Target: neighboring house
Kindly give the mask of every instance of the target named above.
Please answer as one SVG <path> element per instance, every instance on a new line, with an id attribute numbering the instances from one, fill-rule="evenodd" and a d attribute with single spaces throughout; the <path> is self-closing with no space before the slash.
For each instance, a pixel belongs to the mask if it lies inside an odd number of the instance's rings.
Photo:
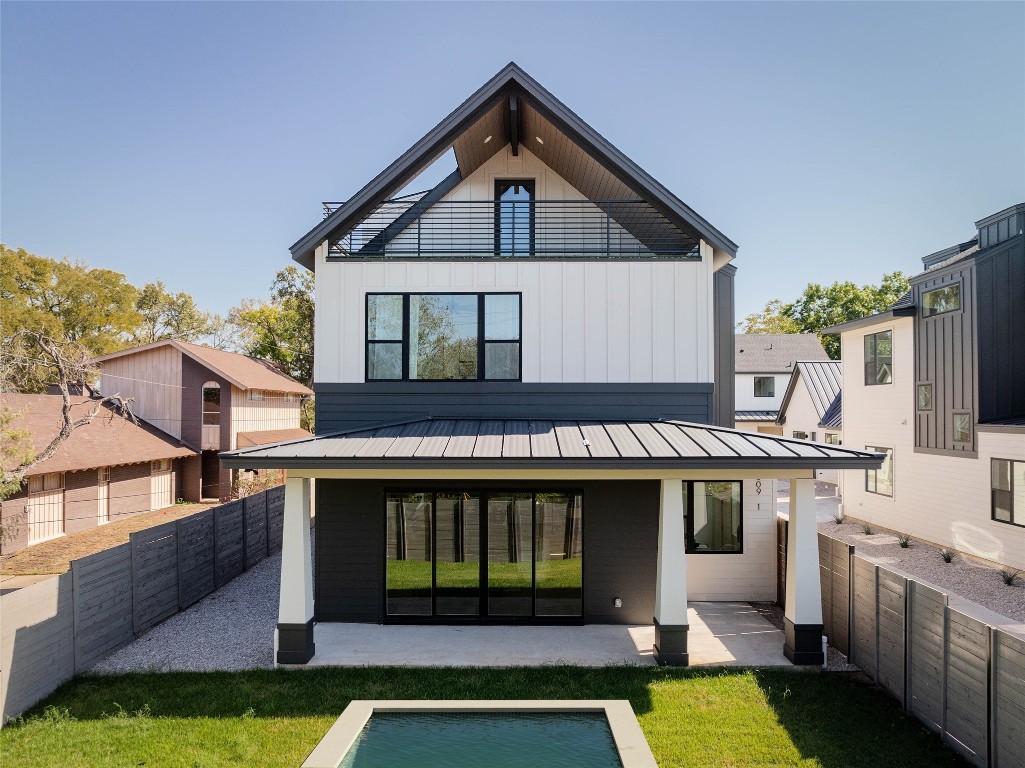
<path id="1" fill-rule="evenodd" d="M 842 445 L 842 364 L 838 361 L 798 361 L 795 365 L 784 394 L 776 421 L 786 435 L 793 438 L 832 445 Z M 839 470 L 823 470 L 818 473 L 817 479 L 835 485 L 839 484 Z"/>
<path id="2" fill-rule="evenodd" d="M 220 451 L 306 437 L 310 434 L 300 427 L 301 402 L 313 392 L 282 372 L 269 362 L 244 355 L 177 340 L 165 340 L 99 357 L 95 361 L 100 367 L 100 391 L 106 395 L 117 393 L 132 398 L 135 413 L 197 451 L 197 456 L 185 462 L 181 498 L 190 501 L 225 498 L 231 494 L 234 478 L 233 472 L 222 467 L 217 456 Z"/>
<path id="3" fill-rule="evenodd" d="M 141 420 L 136 424 L 104 407 L 91 422 L 75 429 L 53 456 L 32 469 L 21 491 L 0 503 L 0 516 L 4 530 L 2 550 L 5 554 L 35 543 L 96 526 L 134 514 L 168 507 L 174 503 L 181 484 L 183 463 L 197 454 L 176 439 Z M 63 400 L 60 395 L 3 393 L 0 398 L 3 407 L 18 415 L 13 427 L 27 431 L 33 450 L 37 453 L 47 447 L 61 429 Z M 96 404 L 90 397 L 72 396 L 72 416 L 80 419 Z"/>
<path id="4" fill-rule="evenodd" d="M 978 221 L 976 238 L 924 257 L 925 271 L 911 279 L 911 291 L 885 312 L 825 330 L 841 335 L 844 370 L 843 399 L 845 444 L 852 447 L 885 452 L 888 457 L 881 471 L 844 473 L 844 509 L 848 515 L 980 558 L 1020 568 L 1025 566 L 1025 263 L 1025 204 L 1019 204 Z"/>
<path id="5" fill-rule="evenodd" d="M 736 245 L 619 151 L 516 65 L 510 64 L 291 248 L 294 260 L 316 273 L 316 438 L 222 454 L 228 467 L 287 469 L 280 604 L 275 646 L 279 663 L 306 663 L 315 652 L 314 622 L 655 624 L 655 655 L 664 663 L 687 664 L 687 600 L 774 600 L 776 587 L 775 478 L 787 478 L 792 486 L 785 651 L 799 663 L 822 663 L 821 610 L 814 505 L 814 470 L 823 467 L 877 467 L 880 456 L 733 430 L 733 280 Z M 417 175 L 451 150 L 458 168 L 430 191 L 396 198 Z M 316 479 L 316 599 L 310 555 L 310 479 Z"/>
<path id="6" fill-rule="evenodd" d="M 785 391 L 797 361 L 829 361 L 828 356 L 817 335 L 810 334 L 736 334 L 735 339 L 735 420 L 738 429 L 781 436 L 783 432 L 776 422 Z"/>

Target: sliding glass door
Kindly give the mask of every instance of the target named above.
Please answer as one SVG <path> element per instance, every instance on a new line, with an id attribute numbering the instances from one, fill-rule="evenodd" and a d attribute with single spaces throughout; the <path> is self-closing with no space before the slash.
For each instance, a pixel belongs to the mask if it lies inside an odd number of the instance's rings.
<path id="1" fill-rule="evenodd" d="M 417 619 L 475 619 L 517 620 L 570 618 L 582 616 L 583 511 L 581 494 L 560 492 L 484 492 L 465 490 L 389 493 L 386 497 L 386 612 L 389 617 Z"/>

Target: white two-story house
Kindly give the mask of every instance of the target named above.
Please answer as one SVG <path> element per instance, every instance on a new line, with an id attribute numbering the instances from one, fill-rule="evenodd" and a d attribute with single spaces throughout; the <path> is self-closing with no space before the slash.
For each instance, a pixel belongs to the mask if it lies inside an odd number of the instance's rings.
<path id="1" fill-rule="evenodd" d="M 823 330 L 840 334 L 843 365 L 843 426 L 845 445 L 887 455 L 881 470 L 843 472 L 844 513 L 850 517 L 988 561 L 1025 569 L 1025 224 L 1025 204 L 1018 204 L 978 221 L 974 238 L 923 258 L 925 271 L 911 279 L 911 291 L 885 312 Z"/>
<path id="2" fill-rule="evenodd" d="M 434 623 L 655 624 L 655 656 L 664 663 L 687 664 L 688 600 L 772 600 L 776 592 L 774 478 L 788 478 L 793 486 L 785 652 L 798 663 L 821 663 L 821 620 L 812 475 L 818 467 L 877 467 L 882 459 L 870 453 L 733 430 L 733 282 L 737 245 L 612 145 L 515 64 L 509 64 L 291 247 L 293 259 L 316 273 L 315 438 L 221 454 L 226 467 L 288 468 L 277 662 L 305 663 L 316 653 L 315 624 L 329 622 Z M 418 174 L 451 150 L 457 168 L 424 193 L 404 194 Z M 316 480 L 316 593 L 310 568 L 309 481 Z"/>

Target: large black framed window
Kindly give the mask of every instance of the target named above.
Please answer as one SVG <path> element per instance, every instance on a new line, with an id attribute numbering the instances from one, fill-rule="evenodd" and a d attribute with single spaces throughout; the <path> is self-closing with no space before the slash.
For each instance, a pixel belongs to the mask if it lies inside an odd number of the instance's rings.
<path id="1" fill-rule="evenodd" d="M 495 255 L 500 256 L 527 256 L 532 254 L 534 249 L 534 205 L 535 183 L 533 179 L 495 180 Z"/>
<path id="2" fill-rule="evenodd" d="M 689 554 L 743 554 L 742 493 L 742 483 L 738 481 L 695 481 L 684 483 L 685 551 Z"/>
<path id="3" fill-rule="evenodd" d="M 1025 462 L 993 458 L 991 462 L 991 518 L 995 521 L 1025 527 Z"/>
<path id="4" fill-rule="evenodd" d="M 864 338 L 865 385 L 873 385 L 888 384 L 892 382 L 892 331 L 888 330 L 867 335 Z"/>
<path id="5" fill-rule="evenodd" d="M 418 294 L 368 294 L 366 308 L 366 381 L 406 380 L 411 381 L 515 381 L 521 380 L 521 293 L 422 293 Z"/>

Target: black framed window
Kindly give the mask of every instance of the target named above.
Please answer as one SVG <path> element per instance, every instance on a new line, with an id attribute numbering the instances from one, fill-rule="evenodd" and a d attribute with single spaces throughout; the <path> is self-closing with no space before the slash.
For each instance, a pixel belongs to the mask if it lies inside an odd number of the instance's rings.
<path id="1" fill-rule="evenodd" d="M 739 554 L 743 552 L 742 507 L 742 483 L 738 481 L 695 481 L 684 483 L 685 551 L 689 554 Z"/>
<path id="2" fill-rule="evenodd" d="M 406 380 L 411 381 L 518 381 L 521 377 L 521 295 L 517 293 L 432 293 L 428 294 L 367 294 L 366 381 Z"/>
<path id="3" fill-rule="evenodd" d="M 220 385 L 216 382 L 210 381 L 203 384 L 202 394 L 203 408 L 202 413 L 203 417 L 202 422 L 204 426 L 216 426 L 220 424 L 221 408 L 221 394 Z"/>
<path id="4" fill-rule="evenodd" d="M 930 411 L 933 407 L 933 385 L 930 383 L 922 383 L 917 385 L 917 410 L 922 411 Z"/>
<path id="5" fill-rule="evenodd" d="M 945 286 L 922 293 L 922 317 L 930 317 L 961 309 L 960 296 L 960 282 Z"/>
<path id="6" fill-rule="evenodd" d="M 888 384 L 892 382 L 892 331 L 888 330 L 864 336 L 865 370 L 865 385 L 871 385 Z"/>
<path id="7" fill-rule="evenodd" d="M 991 462 L 991 518 L 995 521 L 1025 527 L 1025 462 L 993 458 Z"/>
<path id="8" fill-rule="evenodd" d="M 754 397 L 775 397 L 775 392 L 774 387 L 775 381 L 775 377 L 771 376 L 756 376 L 754 379 Z"/>
<path id="9" fill-rule="evenodd" d="M 792 437 L 795 439 L 805 440 L 809 439 L 809 434 L 805 431 L 800 430 L 792 431 Z"/>
<path id="10" fill-rule="evenodd" d="M 841 445 L 840 436 L 838 433 L 832 433 L 829 432 L 825 433 L 824 442 L 829 445 Z"/>
<path id="11" fill-rule="evenodd" d="M 495 180 L 495 254 L 501 256 L 530 255 L 534 249 L 534 205 L 535 183 L 533 179 Z"/>
<path id="12" fill-rule="evenodd" d="M 866 470 L 866 492 L 891 497 L 893 496 L 893 448 L 866 446 L 866 451 L 886 454 L 886 458 L 879 470 Z"/>

